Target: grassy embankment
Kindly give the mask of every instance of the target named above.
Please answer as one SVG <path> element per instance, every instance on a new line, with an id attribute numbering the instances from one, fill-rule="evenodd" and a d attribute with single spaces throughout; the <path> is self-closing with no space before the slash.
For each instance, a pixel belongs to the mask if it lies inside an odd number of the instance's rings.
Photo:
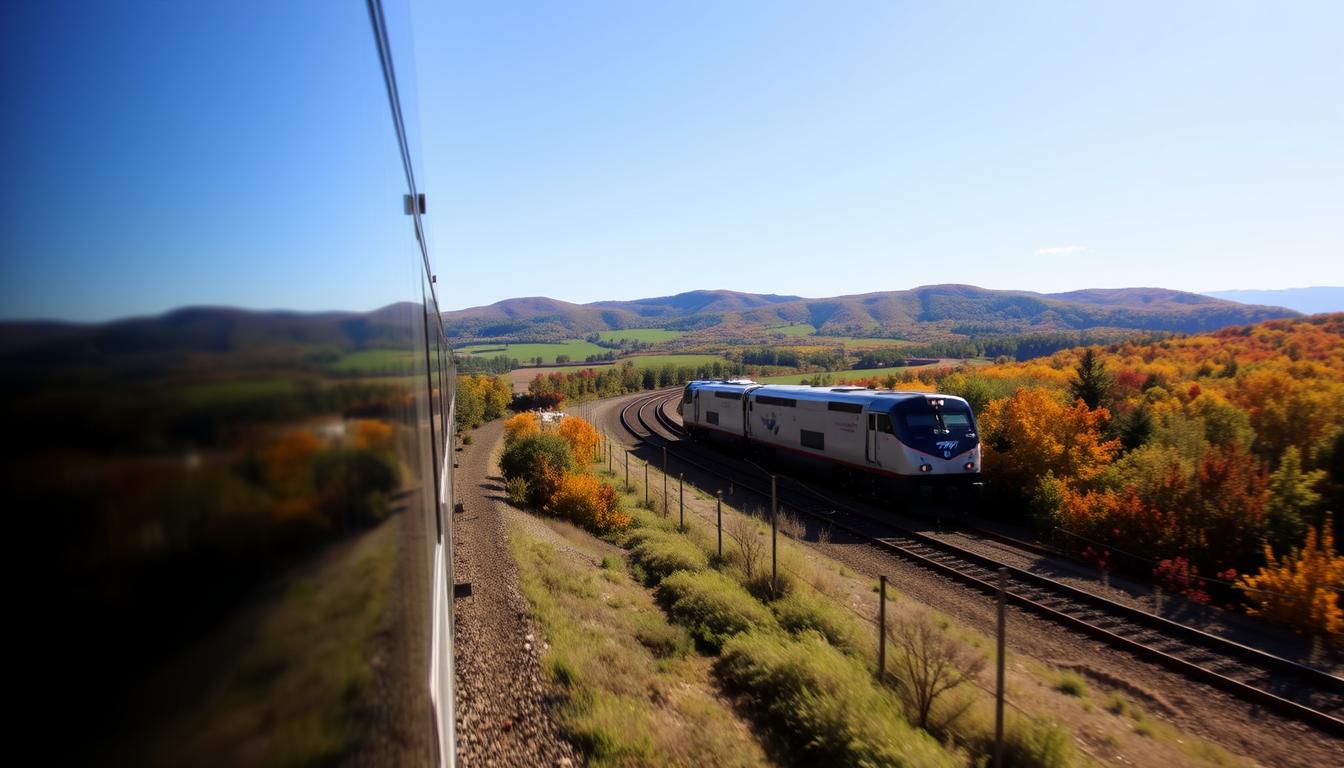
<path id="1" fill-rule="evenodd" d="M 933 707 L 928 733 L 913 727 L 909 689 L 898 682 L 875 683 L 876 631 L 870 622 L 876 608 L 869 581 L 786 536 L 780 536 L 781 581 L 770 594 L 768 529 L 725 506 L 725 527 L 758 544 L 754 556 L 725 532 L 724 558 L 716 557 L 713 525 L 693 513 L 697 504 L 712 517 L 712 498 L 688 488 L 687 530 L 677 528 L 674 480 L 671 517 L 637 508 L 635 527 L 604 542 L 561 523 L 548 523 L 553 530 L 564 530 L 564 548 L 536 541 L 533 533 L 515 527 L 511 533 L 526 592 L 550 644 L 542 660 L 548 675 L 565 696 L 560 723 L 595 764 L 679 764 L 703 762 L 680 737 L 687 732 L 658 723 L 693 722 L 697 741 L 720 746 L 739 738 L 736 724 L 701 707 L 715 684 L 755 723 L 769 759 L 786 764 L 970 765 L 984 761 L 992 748 L 992 700 L 981 687 L 963 686 Z M 1010 653 L 1008 740 L 1006 747 L 1011 765 L 1129 764 L 1242 765 L 1245 761 L 1150 717 L 1119 693 L 1091 692 L 1085 678 Z M 925 621 L 971 654 L 987 655 L 991 641 L 891 591 L 889 620 Z M 714 761 L 759 762 L 756 752 L 716 751 Z M 641 505 L 643 490 L 636 484 L 622 499 L 630 510 Z M 889 640 L 888 670 L 895 670 L 904 650 Z M 691 701 L 703 717 L 686 720 L 676 707 Z M 660 506 L 662 479 L 651 474 L 654 507 Z M 803 525 L 788 520 L 783 529 L 801 538 Z M 685 698 L 667 697 L 667 688 L 695 691 Z M 581 558 L 565 555 L 577 544 Z"/>
<path id="2" fill-rule="evenodd" d="M 400 557 L 400 520 L 394 516 L 352 542 L 337 544 L 281 580 L 189 660 L 168 685 L 180 689 L 169 698 L 189 696 L 193 704 L 165 720 L 160 731 L 146 741 L 150 751 L 142 760 L 153 765 L 215 764 L 252 765 L 332 765 L 358 749 L 369 725 L 373 677 L 372 658 L 375 639 L 383 628 L 396 563 Z"/>

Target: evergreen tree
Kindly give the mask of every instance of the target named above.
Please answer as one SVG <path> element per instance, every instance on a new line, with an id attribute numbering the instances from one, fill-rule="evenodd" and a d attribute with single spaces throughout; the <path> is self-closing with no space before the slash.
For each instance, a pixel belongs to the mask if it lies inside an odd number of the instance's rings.
<path id="1" fill-rule="evenodd" d="M 1112 379 L 1105 369 L 1105 365 L 1097 356 L 1094 349 L 1088 348 L 1084 352 L 1075 370 L 1076 378 L 1070 381 L 1070 390 L 1074 397 L 1083 400 L 1090 410 L 1098 408 L 1110 387 Z"/>

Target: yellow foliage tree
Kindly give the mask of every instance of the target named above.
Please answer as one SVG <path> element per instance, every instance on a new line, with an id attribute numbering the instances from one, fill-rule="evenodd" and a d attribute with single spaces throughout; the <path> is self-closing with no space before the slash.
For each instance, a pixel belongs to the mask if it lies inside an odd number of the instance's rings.
<path id="1" fill-rule="evenodd" d="M 1280 559 L 1275 558 L 1269 544 L 1265 546 L 1266 566 L 1253 576 L 1244 576 L 1236 583 L 1251 604 L 1247 612 L 1292 628 L 1299 633 L 1322 635 L 1336 645 L 1344 644 L 1344 612 L 1340 604 L 1340 593 L 1344 588 L 1344 557 L 1335 552 L 1332 520 L 1328 516 L 1321 528 L 1309 528 L 1305 545 Z"/>
<path id="2" fill-rule="evenodd" d="M 580 467 L 587 467 L 595 460 L 600 438 L 596 429 L 588 422 L 575 416 L 567 416 L 560 422 L 557 432 L 569 444 L 576 464 Z"/>
<path id="3" fill-rule="evenodd" d="M 1009 481 L 1012 487 L 1027 489 L 1035 487 L 1037 478 L 1049 471 L 1062 480 L 1088 482 L 1097 476 L 1114 457 L 1120 446 L 1119 440 L 1102 440 L 1102 429 L 1109 417 L 1106 408 L 1090 409 L 1080 401 L 1070 408 L 1053 393 L 1039 388 L 1021 388 L 1011 397 L 992 401 L 980 418 L 986 469 L 993 474 Z"/>
<path id="4" fill-rule="evenodd" d="M 504 426 L 506 443 L 511 443 L 519 439 L 538 433 L 540 429 L 536 415 L 531 413 L 519 413 L 506 420 Z"/>

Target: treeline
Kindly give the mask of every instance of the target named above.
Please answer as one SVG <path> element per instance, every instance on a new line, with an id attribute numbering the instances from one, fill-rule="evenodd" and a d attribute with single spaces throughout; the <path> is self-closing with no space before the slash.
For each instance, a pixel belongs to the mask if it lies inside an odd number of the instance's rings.
<path id="1" fill-rule="evenodd" d="M 648 350 L 655 345 L 651 342 L 640 341 L 635 339 L 624 338 L 604 339 L 599 333 L 592 333 L 585 337 L 585 340 L 596 345 L 626 353 Z"/>
<path id="2" fill-rule="evenodd" d="M 478 427 L 485 422 L 505 415 L 513 399 L 512 388 L 507 378 L 495 376 L 479 375 L 458 375 L 456 381 L 456 402 L 455 421 L 457 430 L 461 432 L 466 429 Z"/>
<path id="3" fill-rule="evenodd" d="M 1213 334 L 1067 350 L 1030 362 L 936 371 L 912 371 L 899 380 L 967 397 L 977 410 L 987 475 L 1001 502 L 1014 503 L 1061 544 L 1102 567 L 1142 574 L 1193 600 L 1240 607 L 1339 643 L 1344 636 L 1340 596 L 1344 589 L 1344 560 L 1334 551 L 1335 513 L 1344 508 L 1344 314 L 1226 329 Z"/>
<path id="4" fill-rule="evenodd" d="M 962 326 L 956 331 L 969 333 L 969 338 L 948 340 L 874 350 L 861 354 L 859 367 L 886 367 L 900 364 L 886 361 L 908 357 L 931 358 L 993 358 L 1006 357 L 1019 361 L 1024 361 L 1051 355 L 1057 352 L 1078 347 L 1113 344 L 1129 338 L 1134 339 L 1134 331 L 1112 330 L 1058 331 L 1015 334 L 985 334 L 975 331 L 983 329 Z M 1154 342 L 1171 334 L 1144 334 L 1140 343 Z"/>
<path id="5" fill-rule="evenodd" d="M 793 368 L 808 366 L 820 367 L 826 370 L 840 370 L 847 367 L 846 355 L 842 348 L 833 348 L 809 350 L 803 350 L 787 347 L 762 346 L 758 348 L 738 351 L 734 350 L 728 353 L 731 357 L 745 365 L 779 366 Z"/>
<path id="6" fill-rule="evenodd" d="M 521 366 L 518 358 L 513 358 L 502 354 L 491 357 L 487 357 L 471 355 L 459 356 L 455 358 L 456 370 L 461 374 L 486 374 L 503 375 Z"/>
<path id="7" fill-rule="evenodd" d="M 726 361 L 694 366 L 676 366 L 669 363 L 659 367 L 636 368 L 633 362 L 627 361 L 618 366 L 610 366 L 599 369 L 585 369 L 574 372 L 554 372 L 537 375 L 529 384 L 528 391 L 532 401 L 523 404 L 529 407 L 553 407 L 565 402 L 580 402 L 592 399 L 672 386 L 698 379 L 715 379 L 741 375 L 741 367 Z"/>

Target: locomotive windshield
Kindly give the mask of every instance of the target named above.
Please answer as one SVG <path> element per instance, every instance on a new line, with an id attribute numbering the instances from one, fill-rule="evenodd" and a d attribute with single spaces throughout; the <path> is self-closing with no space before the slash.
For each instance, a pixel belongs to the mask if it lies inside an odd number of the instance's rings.
<path id="1" fill-rule="evenodd" d="M 973 417 L 968 406 L 963 402 L 949 399 L 917 397 L 896 404 L 892 409 L 891 415 L 895 434 L 902 442 L 918 450 L 935 455 L 957 455 L 974 446 L 975 441 Z"/>

